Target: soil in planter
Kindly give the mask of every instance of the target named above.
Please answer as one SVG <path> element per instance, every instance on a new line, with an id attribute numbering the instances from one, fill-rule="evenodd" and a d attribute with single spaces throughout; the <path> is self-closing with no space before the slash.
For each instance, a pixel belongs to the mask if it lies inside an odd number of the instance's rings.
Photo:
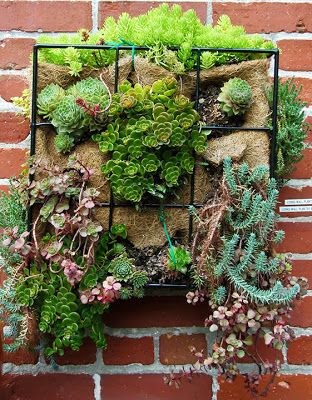
<path id="1" fill-rule="evenodd" d="M 215 125 L 230 126 L 239 127 L 243 125 L 244 121 L 244 116 L 236 116 L 230 117 L 225 113 L 221 109 L 218 99 L 219 93 L 220 95 L 221 86 L 215 85 L 209 85 L 201 87 L 199 95 L 199 109 L 198 111 L 205 125 Z M 211 133 L 215 136 L 219 136 L 225 132 L 221 130 L 219 131 L 215 130 L 215 131 Z"/>
<path id="2" fill-rule="evenodd" d="M 185 274 L 174 271 L 169 270 L 166 265 L 166 260 L 168 260 L 168 255 L 169 245 L 167 244 L 161 247 L 151 246 L 146 247 L 143 249 L 138 249 L 132 246 L 127 247 L 127 253 L 130 257 L 135 259 L 134 264 L 137 270 L 141 270 L 147 272 L 149 277 L 149 283 L 164 284 L 185 284 L 189 281 L 189 277 Z M 173 241 L 173 246 L 178 246 L 181 244 L 178 239 Z M 185 245 L 184 248 L 188 249 Z"/>

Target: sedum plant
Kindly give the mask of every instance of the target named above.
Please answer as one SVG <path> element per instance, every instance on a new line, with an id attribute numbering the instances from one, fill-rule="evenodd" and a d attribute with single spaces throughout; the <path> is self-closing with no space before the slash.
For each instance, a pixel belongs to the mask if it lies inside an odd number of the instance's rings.
<path id="1" fill-rule="evenodd" d="M 87 78 L 76 83 L 65 90 L 58 85 L 53 83 L 48 85 L 39 93 L 37 101 L 38 105 L 38 114 L 51 121 L 52 125 L 56 128 L 57 134 L 55 141 L 55 145 L 58 152 L 67 153 L 86 135 L 98 129 L 106 123 L 107 116 L 107 112 L 110 102 L 110 95 L 107 87 L 100 79 L 92 78 Z"/>
<path id="2" fill-rule="evenodd" d="M 192 173 L 195 162 L 193 152 L 200 154 L 206 149 L 206 134 L 200 131 L 198 124 L 199 117 L 192 104 L 185 96 L 177 95 L 177 81 L 173 78 L 166 78 L 155 82 L 152 87 L 136 84 L 133 88 L 126 80 L 119 88 L 119 93 L 114 95 L 110 111 L 111 122 L 105 131 L 100 134 L 96 134 L 92 137 L 99 145 L 100 151 L 111 153 L 112 157 L 102 168 L 105 175 L 109 180 L 114 194 L 116 198 L 138 203 L 147 194 L 160 198 L 179 185 L 183 176 Z"/>
<path id="3" fill-rule="evenodd" d="M 195 369 L 208 369 L 215 368 L 228 380 L 232 380 L 239 372 L 239 360 L 247 357 L 258 365 L 259 374 L 245 374 L 247 387 L 258 395 L 255 381 L 259 382 L 259 375 L 269 373 L 275 376 L 279 368 L 278 361 L 271 363 L 261 357 L 257 345 L 262 342 L 266 346 L 279 350 L 293 337 L 293 332 L 285 321 L 291 311 L 294 299 L 306 293 L 307 279 L 291 277 L 291 264 L 281 256 L 274 256 L 272 246 L 283 239 L 284 232 L 277 230 L 275 226 L 277 221 L 276 207 L 278 195 L 277 184 L 274 179 L 268 179 L 269 169 L 261 165 L 251 171 L 245 163 L 234 166 L 228 157 L 224 162 L 223 177 L 217 194 L 203 206 L 199 213 L 192 212 L 196 216 L 197 226 L 192 247 L 193 268 L 191 274 L 196 289 L 187 294 L 187 302 L 194 305 L 208 297 L 211 311 L 206 320 L 206 325 L 215 336 L 212 348 L 207 357 L 200 352 L 196 352 L 198 359 Z M 172 380 L 166 377 L 169 384 Z"/>
<path id="4" fill-rule="evenodd" d="M 239 78 L 232 78 L 224 84 L 218 97 L 218 101 L 220 102 L 221 109 L 229 116 L 243 115 L 247 111 L 251 104 L 252 100 L 252 90 L 250 86 L 247 81 Z"/>
<path id="5" fill-rule="evenodd" d="M 277 113 L 277 158 L 276 175 L 281 180 L 291 173 L 294 167 L 294 164 L 300 161 L 303 157 L 302 152 L 305 146 L 304 143 L 310 125 L 305 120 L 304 108 L 307 104 L 300 99 L 301 87 L 297 88 L 291 79 L 283 83 L 279 81 Z M 273 85 L 268 91 L 267 96 L 272 109 L 273 104 Z"/>
<path id="6" fill-rule="evenodd" d="M 6 205 L 9 198 L 10 220 L 6 220 L 1 247 L 1 254 L 5 256 L 5 270 L 9 276 L 6 284 L 0 292 L 0 296 L 5 307 L 3 311 L 8 332 L 14 341 L 7 348 L 14 350 L 21 344 L 27 330 L 28 310 L 34 310 L 38 316 L 38 328 L 43 333 L 48 333 L 53 339 L 50 346 L 45 349 L 46 356 L 63 355 L 65 348 L 69 347 L 74 350 L 79 350 L 85 335 L 89 335 L 99 347 L 106 347 L 106 342 L 103 332 L 102 315 L 112 303 L 122 297 L 122 293 L 126 292 L 128 298 L 135 296 L 142 297 L 148 278 L 144 271 L 137 271 L 128 258 L 125 247 L 122 242 L 127 236 L 126 228 L 123 224 L 113 225 L 108 232 L 103 233 L 103 229 L 94 216 L 98 193 L 96 189 L 87 187 L 92 171 L 71 156 L 65 169 L 61 170 L 56 166 L 50 166 L 30 160 L 29 170 L 33 177 L 31 181 L 25 172 L 15 183 L 16 190 L 22 197 L 24 206 L 20 207 L 20 196 L 1 197 L 0 205 Z M 31 239 L 29 232 L 25 230 L 25 206 L 36 207 L 32 224 Z M 0 223 L 4 211 L 0 208 Z M 12 314 L 7 316 L 8 309 Z"/>

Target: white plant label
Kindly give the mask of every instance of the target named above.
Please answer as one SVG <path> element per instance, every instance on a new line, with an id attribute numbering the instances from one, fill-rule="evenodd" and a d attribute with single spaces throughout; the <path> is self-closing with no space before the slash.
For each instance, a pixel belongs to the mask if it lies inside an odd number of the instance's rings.
<path id="1" fill-rule="evenodd" d="M 279 207 L 279 209 L 280 212 L 285 212 L 289 213 L 294 212 L 312 212 L 312 206 L 283 206 Z"/>
<path id="2" fill-rule="evenodd" d="M 312 205 L 312 199 L 288 199 L 286 200 L 285 201 L 285 205 Z"/>

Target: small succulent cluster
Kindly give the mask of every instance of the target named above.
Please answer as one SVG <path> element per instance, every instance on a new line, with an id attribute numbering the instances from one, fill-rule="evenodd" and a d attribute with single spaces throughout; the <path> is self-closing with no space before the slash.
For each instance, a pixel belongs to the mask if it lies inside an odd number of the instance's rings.
<path id="1" fill-rule="evenodd" d="M 126 80 L 119 88 L 119 93 L 114 95 L 110 111 L 113 122 L 108 125 L 106 130 L 100 134 L 96 134 L 92 137 L 99 145 L 100 151 L 112 153 L 112 159 L 105 164 L 102 169 L 105 175 L 110 181 L 113 192 L 116 198 L 133 202 L 140 202 L 144 195 L 149 194 L 162 199 L 169 189 L 178 186 L 183 176 L 192 173 L 195 163 L 193 152 L 202 153 L 206 148 L 206 134 L 200 131 L 198 125 L 199 116 L 193 108 L 193 103 L 183 96 L 177 94 L 177 81 L 173 78 L 166 78 L 155 82 L 152 87 L 136 84 L 133 88 Z"/>
<path id="2" fill-rule="evenodd" d="M 221 93 L 218 97 L 218 101 L 220 102 L 221 109 L 229 116 L 243 115 L 248 110 L 251 105 L 252 99 L 252 90 L 250 86 L 247 81 L 239 78 L 231 78 L 225 83 L 221 89 Z"/>
<path id="3" fill-rule="evenodd" d="M 181 246 L 179 247 L 175 247 L 169 248 L 168 253 L 168 260 L 166 263 L 168 269 L 173 271 L 177 271 L 183 273 L 184 275 L 187 271 L 187 267 L 192 263 L 192 258 L 190 252 L 183 247 Z"/>
<path id="4" fill-rule="evenodd" d="M 52 125 L 56 128 L 57 134 L 55 141 L 55 145 L 58 152 L 64 153 L 68 153 L 83 136 L 98 129 L 105 124 L 107 117 L 107 110 L 110 103 L 110 99 L 107 87 L 102 82 L 100 79 L 92 78 L 87 78 L 76 83 L 65 90 L 57 84 L 52 83 L 47 86 L 39 93 L 37 101 L 38 107 L 38 114 L 51 121 Z"/>

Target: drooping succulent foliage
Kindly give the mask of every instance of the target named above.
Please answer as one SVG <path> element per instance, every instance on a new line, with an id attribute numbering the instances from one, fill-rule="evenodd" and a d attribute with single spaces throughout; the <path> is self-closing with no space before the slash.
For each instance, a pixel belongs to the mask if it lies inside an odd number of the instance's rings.
<path id="1" fill-rule="evenodd" d="M 55 354 L 63 355 L 66 346 L 78 351 L 85 335 L 89 335 L 99 347 L 105 347 L 106 343 L 103 331 L 102 314 L 108 309 L 110 304 L 121 297 L 121 288 L 130 297 L 144 295 L 144 286 L 148 280 L 147 274 L 136 269 L 127 255 L 126 248 L 122 242 L 128 236 L 124 224 L 113 225 L 108 232 L 102 233 L 103 229 L 94 216 L 98 193 L 96 189 L 87 187 L 92 171 L 71 156 L 65 169 L 54 167 L 30 161 L 30 171 L 35 177 L 31 182 L 25 173 L 15 182 L 16 192 L 11 192 L 9 196 L 3 195 L 0 199 L 0 224 L 5 227 L 0 247 L 4 270 L 9 276 L 0 292 L 2 306 L 1 313 L 6 327 L 5 331 L 11 342 L 5 349 L 14 350 L 24 342 L 28 329 L 28 310 L 34 310 L 38 316 L 38 326 L 40 331 L 52 335 L 53 339 L 51 345 L 44 350 L 49 357 Z M 38 210 L 32 224 L 32 242 L 25 228 L 25 207 L 36 204 Z"/>
<path id="2" fill-rule="evenodd" d="M 62 153 L 68 153 L 83 136 L 98 129 L 106 123 L 107 115 L 107 110 L 110 103 L 110 99 L 107 87 L 103 84 L 101 80 L 94 78 L 86 78 L 69 87 L 66 91 L 58 85 L 53 83 L 48 85 L 39 93 L 37 101 L 38 103 L 38 114 L 51 121 L 52 125 L 55 127 L 58 134 L 55 139 L 55 145 L 57 150 Z"/>
<path id="3" fill-rule="evenodd" d="M 304 148 L 304 142 L 310 125 L 305 120 L 304 108 L 307 104 L 300 99 L 301 87 L 297 87 L 292 80 L 288 80 L 285 82 L 279 81 L 277 113 L 277 160 L 276 173 L 278 178 L 282 180 L 293 170 L 294 164 L 301 160 L 303 156 L 302 152 Z M 268 98 L 271 108 L 273 107 L 273 85 L 268 92 Z"/>
<path id="4" fill-rule="evenodd" d="M 228 116 L 238 115 L 242 115 L 247 111 L 251 104 L 252 100 L 252 90 L 248 82 L 242 79 L 238 78 L 232 78 L 225 83 L 221 89 L 221 93 L 218 97 L 218 101 L 220 102 L 221 108 Z"/>
<path id="5" fill-rule="evenodd" d="M 268 371 L 275 375 L 279 368 L 278 362 L 264 364 L 257 350 L 257 343 L 262 341 L 266 346 L 281 350 L 284 344 L 293 337 L 293 332 L 286 323 L 285 316 L 290 312 L 293 300 L 306 292 L 307 279 L 303 278 L 292 278 L 291 273 L 291 265 L 282 257 L 272 255 L 272 245 L 281 241 L 284 235 L 284 231 L 278 231 L 275 227 L 278 217 L 275 211 L 277 202 L 278 192 L 276 180 L 268 178 L 269 172 L 267 167 L 259 166 L 250 171 L 247 164 L 234 165 L 228 157 L 224 162 L 223 179 L 215 197 L 207 202 L 199 212 L 195 214 L 197 227 L 192 248 L 193 266 L 191 276 L 197 289 L 187 294 L 187 301 L 192 305 L 209 298 L 209 303 L 212 310 L 205 323 L 211 332 L 216 332 L 215 341 L 207 358 L 199 352 L 198 368 L 221 368 L 228 379 L 233 379 L 239 372 L 237 361 L 246 356 L 258 364 L 260 374 Z M 246 374 L 247 385 L 257 393 L 257 389 Z M 251 346 L 256 347 L 256 351 L 252 350 Z"/>
<path id="6" fill-rule="evenodd" d="M 28 330 L 27 330 L 29 315 L 21 303 L 17 299 L 16 287 L 18 278 L 18 270 L 17 266 L 20 261 L 20 257 L 16 254 L 12 254 L 3 242 L 7 239 L 5 232 L 0 235 L 0 271 L 5 277 L 0 289 L 0 320 L 3 325 L 3 339 L 4 337 L 3 348 L 4 351 L 15 351 L 25 344 L 27 337 Z M 2 231 L 8 228 L 14 229 L 18 225 L 18 231 L 21 235 L 26 229 L 26 210 L 22 200 L 17 190 L 12 186 L 7 194 L 1 191 L 0 198 L 0 227 Z"/>
<path id="7" fill-rule="evenodd" d="M 100 150 L 104 152 L 111 152 L 112 158 L 102 168 L 105 175 L 109 180 L 114 194 L 117 198 L 139 203 L 144 195 L 149 194 L 161 198 L 172 188 L 179 185 L 183 176 L 192 173 L 195 162 L 193 152 L 200 153 L 206 149 L 206 134 L 200 131 L 198 124 L 199 117 L 192 104 L 185 96 L 177 95 L 177 81 L 172 78 L 167 78 L 155 82 L 152 87 L 136 84 L 133 88 L 126 80 L 119 88 L 119 93 L 114 95 L 110 111 L 111 122 L 105 131 L 100 134 L 96 134 L 92 137 L 99 145 Z"/>

